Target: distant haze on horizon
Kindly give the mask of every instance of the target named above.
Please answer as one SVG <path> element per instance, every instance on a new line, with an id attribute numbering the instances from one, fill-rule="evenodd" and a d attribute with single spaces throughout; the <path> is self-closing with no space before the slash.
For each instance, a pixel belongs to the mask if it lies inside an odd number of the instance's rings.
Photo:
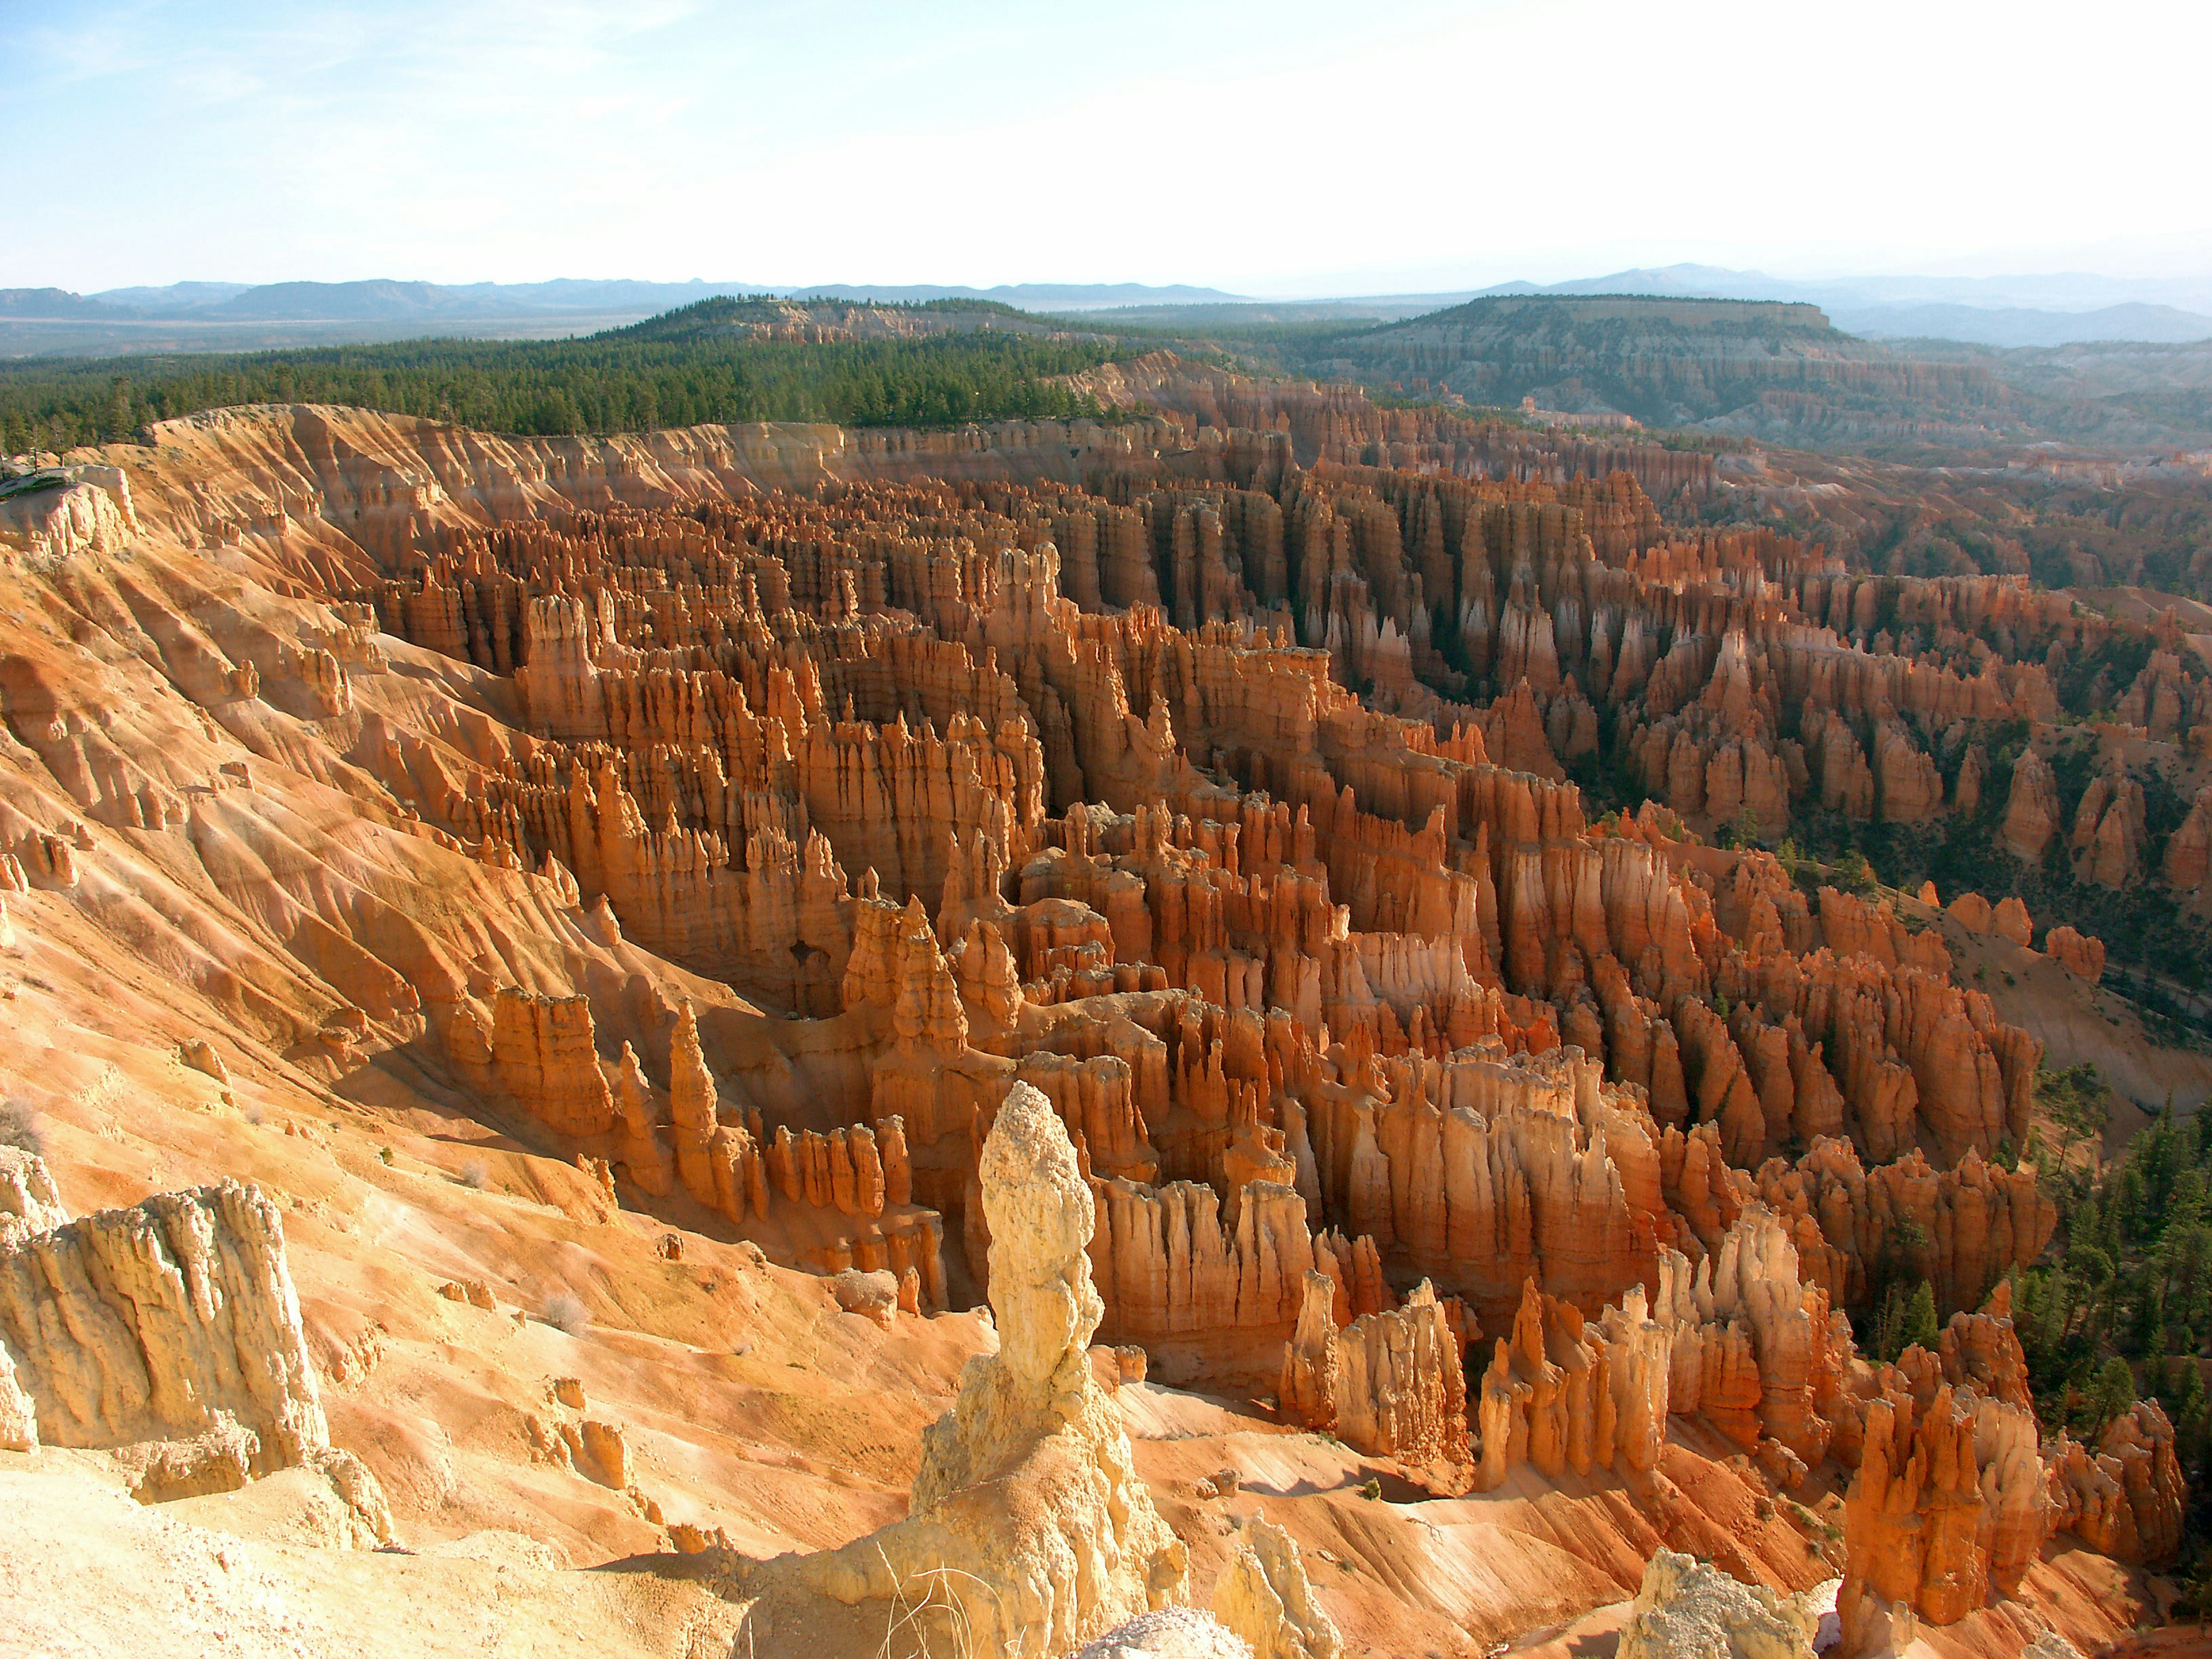
<path id="1" fill-rule="evenodd" d="M 384 277 L 447 283 L 605 276 L 762 283 L 1193 283 L 1264 298 L 1457 290 L 1692 261 L 1796 278 L 1878 272 L 1976 276 L 2075 270 L 2122 277 L 2212 274 L 2212 197 L 2191 181 L 2209 15 L 2195 8 L 1869 4 L 1844 8 L 1409 1 L 1384 9 L 1289 0 L 1262 13 L 1204 0 L 1133 0 L 1109 15 L 979 0 L 878 9 L 637 0 L 627 3 L 231 5 L 0 2 L 15 70 L 0 88 L 20 205 L 0 252 L 0 285 L 96 290 L 193 278 L 249 283 Z"/>

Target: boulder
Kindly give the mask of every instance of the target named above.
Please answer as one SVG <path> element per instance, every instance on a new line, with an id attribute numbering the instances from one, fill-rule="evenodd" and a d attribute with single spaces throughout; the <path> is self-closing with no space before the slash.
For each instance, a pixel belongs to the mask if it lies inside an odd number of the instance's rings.
<path id="1" fill-rule="evenodd" d="M 1712 1565 L 1662 1547 L 1649 1563 L 1619 1639 L 1616 1659 L 1812 1659 L 1819 1620 L 1804 1598 L 1779 1594 L 1764 1586 L 1746 1586 Z"/>
<path id="2" fill-rule="evenodd" d="M 863 1271 L 846 1269 L 832 1278 L 832 1291 L 839 1307 L 847 1312 L 862 1315 L 887 1328 L 894 1326 L 898 1310 L 900 1286 L 898 1276 L 886 1270 Z"/>

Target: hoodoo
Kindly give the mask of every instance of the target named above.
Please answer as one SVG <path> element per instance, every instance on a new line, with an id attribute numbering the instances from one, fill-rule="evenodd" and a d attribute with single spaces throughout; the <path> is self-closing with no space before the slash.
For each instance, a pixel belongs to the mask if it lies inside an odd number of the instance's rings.
<path id="1" fill-rule="evenodd" d="M 1369 1654 L 1984 1659 L 2111 1650 L 2212 1608 L 2212 417 L 2182 288 L 2081 318 L 1687 266 L 1456 296 L 1267 302 L 1126 287 L 745 294 L 707 283 L 207 283 L 94 295 L 0 289 L 0 1553 L 10 1651 L 823 1659 L 1336 1659 Z M 66 225 L 70 262 L 96 265 L 101 216 L 130 222 L 130 254 L 227 232 L 204 198 L 248 184 L 262 248 L 304 188 L 216 146 L 144 67 L 294 94 L 255 100 L 257 143 L 308 160 L 376 152 L 367 123 L 403 111 L 413 155 L 452 156 L 513 245 L 605 244 L 741 234 L 954 237 L 983 264 L 1070 240 L 1073 142 L 990 79 L 1044 33 L 1062 127 L 1125 58 L 1044 15 L 981 48 L 929 9 L 835 41 L 842 97 L 781 66 L 812 15 L 740 41 L 718 16 L 535 19 L 526 51 L 468 52 L 471 23 L 325 29 L 269 74 L 222 55 L 244 23 L 139 9 L 120 58 L 60 9 L 23 37 L 19 188 L 10 253 Z M 1261 78 L 1200 107 L 1290 109 L 1299 199 L 1467 235 L 1402 157 L 1467 154 L 1463 98 L 1295 40 L 1328 89 Z M 1632 35 L 1652 84 L 1728 85 L 1738 29 L 1590 29 L 1533 76 L 1479 15 L 1390 24 L 1563 169 L 1649 137 L 1577 102 Z M 944 144 L 786 179 L 728 137 L 902 109 L 950 63 L 981 84 L 971 185 Z M 2005 177 L 2070 177 L 2045 154 L 2194 107 L 2139 76 L 2084 74 Z M 1812 119 L 1696 173 L 1741 218 L 1811 178 L 1838 124 Z M 453 198 L 433 170 L 368 168 L 325 229 L 335 251 Z M 1204 257 L 1220 188 L 1112 216 L 1138 264 Z M 501 155 L 588 155 L 624 188 L 547 191 L 450 133 L 489 110 Z M 660 174 L 677 155 L 770 211 L 669 215 Z M 1857 98 L 1845 31 L 1790 61 L 1812 108 Z M 51 147 L 112 84 L 142 86 L 162 120 Z M 1177 64 L 1237 63 L 1199 8 L 1177 21 Z M 1991 76 L 1883 70 L 1971 112 Z M 428 52 L 449 111 L 380 78 Z M 1593 218 L 1546 179 L 1507 218 Z M 684 142 L 626 150 L 641 109 Z M 2166 178 L 2147 139 L 2112 178 Z M 1595 219 L 1662 210 L 1614 191 Z"/>

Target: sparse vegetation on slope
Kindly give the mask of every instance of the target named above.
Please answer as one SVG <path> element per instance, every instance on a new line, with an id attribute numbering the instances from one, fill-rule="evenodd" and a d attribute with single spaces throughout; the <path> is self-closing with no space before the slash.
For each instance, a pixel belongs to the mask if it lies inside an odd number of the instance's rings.
<path id="1" fill-rule="evenodd" d="M 2084 1065 L 2037 1076 L 2037 1103 L 2054 1127 L 2053 1140 L 2032 1149 L 2042 1158 L 2045 1187 L 2058 1206 L 2062 1225 L 2046 1261 L 2021 1275 L 2014 1291 L 2014 1323 L 2027 1358 L 2039 1416 L 2047 1433 L 2063 1430 L 2089 1440 L 2140 1397 L 2157 1397 L 2175 1425 L 2178 1454 L 2191 1483 L 2191 1534 L 2201 1543 L 2212 1520 L 2203 1502 L 2206 1474 L 2212 1474 L 2212 1424 L 2203 1375 L 2212 1342 L 2212 1113 L 2182 1120 L 2165 1112 L 2130 1142 L 2124 1154 L 2094 1171 L 2077 1149 L 2103 1133 L 2110 1114 L 2106 1092 L 2094 1067 Z"/>

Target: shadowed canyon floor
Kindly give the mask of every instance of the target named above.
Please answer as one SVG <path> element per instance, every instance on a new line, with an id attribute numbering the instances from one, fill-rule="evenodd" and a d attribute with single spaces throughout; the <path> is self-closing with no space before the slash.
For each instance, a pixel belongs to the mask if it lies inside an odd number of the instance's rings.
<path id="1" fill-rule="evenodd" d="M 0 501 L 0 1081 L 21 1123 L 0 1176 L 0 1445 L 19 1392 L 39 1449 L 0 1451 L 0 1574 L 35 1652 L 114 1651 L 163 1635 L 209 1651 L 754 1653 L 1071 1652 L 1148 1606 L 1211 1607 L 1260 1651 L 1328 1652 L 1304 1590 L 1353 1653 L 1607 1652 L 1662 1547 L 1789 1595 L 1838 1580 L 1836 1631 L 1856 1651 L 2016 1653 L 2045 1628 L 2093 1652 L 2159 1616 L 2187 1499 L 2165 1413 L 2146 1401 L 2085 1446 L 2036 1422 L 2007 1284 L 2057 1225 L 2035 1172 L 2037 1066 L 2087 1061 L 2145 1107 L 2212 1096 L 2212 1068 L 2102 988 L 2107 942 L 2008 898 L 1844 890 L 1740 842 L 1808 815 L 1983 837 L 1994 857 L 2202 920 L 2212 857 L 2212 690 L 2172 613 L 2112 618 L 2012 577 L 1877 578 L 1770 531 L 1700 527 L 1710 455 L 1486 427 L 1168 363 L 1147 370 L 1146 416 L 928 434 L 768 426 L 528 441 L 344 410 L 263 405 L 161 425 L 150 445 L 71 453 L 66 486 Z M 1932 1287 L 1941 1337 L 1876 1364 L 1852 1328 L 1900 1274 Z M 2085 658 L 2108 663 L 2100 720 L 2063 718 Z"/>

